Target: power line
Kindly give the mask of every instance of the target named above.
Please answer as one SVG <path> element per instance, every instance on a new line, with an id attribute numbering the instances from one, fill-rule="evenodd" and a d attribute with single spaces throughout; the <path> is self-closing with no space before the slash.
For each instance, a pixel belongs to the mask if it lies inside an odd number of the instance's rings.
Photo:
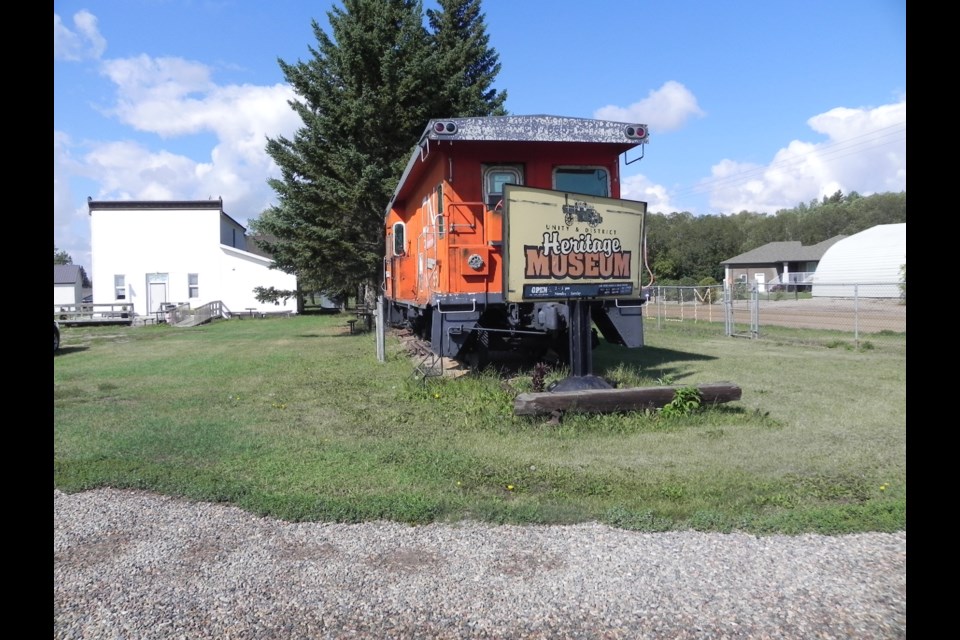
<path id="1" fill-rule="evenodd" d="M 767 165 L 744 170 L 723 177 L 707 178 L 695 185 L 671 191 L 672 197 L 704 193 L 719 188 L 735 186 L 763 176 L 770 170 L 789 170 L 807 163 L 812 156 L 816 156 L 825 161 L 836 160 L 863 152 L 867 148 L 871 149 L 905 141 L 906 123 L 901 122 L 840 141 L 823 145 L 801 155 L 795 155 L 787 159 L 777 160 Z"/>

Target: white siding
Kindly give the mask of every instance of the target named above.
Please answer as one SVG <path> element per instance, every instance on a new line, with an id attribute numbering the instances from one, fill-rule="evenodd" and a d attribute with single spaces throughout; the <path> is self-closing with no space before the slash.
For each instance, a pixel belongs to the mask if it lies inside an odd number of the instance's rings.
<path id="1" fill-rule="evenodd" d="M 296 311 L 296 298 L 290 298 L 285 303 L 281 300 L 279 305 L 257 302 L 253 291 L 255 287 L 274 288 L 281 290 L 296 290 L 296 277 L 278 270 L 269 268 L 270 260 L 254 254 L 222 246 L 220 268 L 220 288 L 223 301 L 233 313 L 242 313 L 248 308 L 255 308 L 260 311 L 270 312 L 285 311 Z M 203 291 L 201 281 L 201 296 Z"/>
<path id="2" fill-rule="evenodd" d="M 906 223 L 879 225 L 843 239 L 831 246 L 820 261 L 813 279 L 812 296 L 817 297 L 850 297 L 855 296 L 881 298 L 899 298 L 900 292 L 898 285 L 900 266 L 906 263 Z"/>
<path id="3" fill-rule="evenodd" d="M 194 308 L 213 301 L 221 301 L 230 311 L 241 312 L 248 307 L 261 311 L 296 310 L 296 300 L 291 300 L 285 305 L 261 304 L 254 299 L 253 288 L 257 286 L 272 286 L 285 289 L 295 289 L 295 277 L 269 268 L 270 260 L 225 246 L 220 242 L 226 235 L 243 234 L 243 228 L 226 220 L 219 209 L 104 209 L 92 208 L 91 213 L 91 232 L 93 299 L 96 304 L 115 303 L 114 275 L 125 275 L 127 294 L 126 302 L 133 305 L 135 313 L 143 315 L 155 312 L 157 308 L 148 308 L 148 274 L 167 274 L 166 301 L 170 303 L 189 303 Z M 189 274 L 197 274 L 199 298 L 189 298 Z M 157 307 L 159 303 L 154 295 L 150 306 Z"/>
<path id="4" fill-rule="evenodd" d="M 54 285 L 54 304 L 67 305 L 72 305 L 81 303 L 82 299 L 82 292 L 81 283 L 67 284 Z"/>

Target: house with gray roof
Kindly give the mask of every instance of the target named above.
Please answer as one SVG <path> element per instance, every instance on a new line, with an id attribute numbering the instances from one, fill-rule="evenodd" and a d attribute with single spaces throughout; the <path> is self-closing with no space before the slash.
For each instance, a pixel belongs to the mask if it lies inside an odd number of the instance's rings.
<path id="1" fill-rule="evenodd" d="M 759 292 L 765 292 L 773 288 L 785 287 L 790 290 L 809 290 L 819 263 L 829 248 L 847 236 L 839 235 L 814 245 L 803 245 L 798 241 L 772 242 L 721 262 L 725 269 L 725 282 L 730 285 L 738 283 L 747 283 L 756 284 Z"/>
<path id="2" fill-rule="evenodd" d="M 54 305 L 73 305 L 81 303 L 84 296 L 88 293 L 89 285 L 86 274 L 82 266 L 71 264 L 58 265 L 54 264 Z"/>
<path id="3" fill-rule="evenodd" d="M 194 309 L 216 302 L 230 313 L 253 313 L 297 312 L 297 301 L 289 298 L 276 303 L 257 300 L 256 287 L 296 290 L 296 276 L 272 268 L 273 260 L 259 252 L 251 251 L 247 241 L 246 229 L 225 212 L 222 199 L 161 201 L 97 201 L 87 198 L 90 220 L 94 304 L 130 306 L 134 315 L 159 317 L 169 306 L 188 305 Z"/>

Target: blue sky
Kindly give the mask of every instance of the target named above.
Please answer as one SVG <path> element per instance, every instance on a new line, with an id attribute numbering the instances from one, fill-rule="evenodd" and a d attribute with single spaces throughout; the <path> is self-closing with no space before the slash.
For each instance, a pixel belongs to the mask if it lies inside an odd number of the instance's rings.
<path id="1" fill-rule="evenodd" d="M 508 93 L 506 106 L 511 115 L 545 114 L 646 123 L 651 133 L 642 160 L 623 166 L 623 198 L 647 201 L 652 212 L 724 215 L 745 210 L 771 213 L 836 192 L 868 194 L 906 190 L 906 0 L 664 0 L 485 0 L 482 4 L 491 46 L 498 52 L 502 67 L 496 87 Z M 292 134 L 301 124 L 286 103 L 293 97 L 276 61 L 307 60 L 315 43 L 310 19 L 328 29 L 328 11 L 341 2 L 289 0 L 56 0 L 54 22 L 54 244 L 91 271 L 87 199 L 223 199 L 225 212 L 244 225 L 276 200 L 265 180 L 279 174 L 264 150 L 266 138 Z"/>

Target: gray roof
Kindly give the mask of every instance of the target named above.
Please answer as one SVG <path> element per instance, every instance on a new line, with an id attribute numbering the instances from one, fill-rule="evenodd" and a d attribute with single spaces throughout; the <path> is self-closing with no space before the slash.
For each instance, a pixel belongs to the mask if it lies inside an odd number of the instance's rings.
<path id="1" fill-rule="evenodd" d="M 506 141 L 576 142 L 617 143 L 630 147 L 647 142 L 646 125 L 582 118 L 547 115 L 531 115 L 527 116 L 499 116 L 444 118 L 433 119 L 428 122 L 421 139 L 439 140 Z M 643 136 L 629 138 L 624 131 L 626 127 L 642 128 Z"/>
<path id="2" fill-rule="evenodd" d="M 198 210 L 209 209 L 219 210 L 221 216 L 229 220 L 246 231 L 246 228 L 224 211 L 222 197 L 218 197 L 218 200 L 160 200 L 152 201 L 134 200 L 96 201 L 88 196 L 88 210 L 91 215 L 94 210 L 187 210 L 194 209 Z"/>
<path id="3" fill-rule="evenodd" d="M 620 153 L 647 143 L 649 139 L 647 125 L 643 124 L 549 115 L 526 115 L 522 116 L 493 116 L 436 118 L 429 121 L 418 143 L 414 148 L 385 213 L 387 216 L 396 202 L 400 201 L 409 181 L 414 181 L 429 155 L 431 146 L 458 141 L 505 142 L 571 142 L 609 145 Z"/>
<path id="4" fill-rule="evenodd" d="M 96 201 L 88 197 L 88 210 L 101 209 L 118 209 L 122 210 L 135 209 L 213 209 L 222 210 L 222 199 L 214 200 L 156 200 L 152 201 L 132 200 Z"/>
<path id="5" fill-rule="evenodd" d="M 74 284 L 83 281 L 84 272 L 82 266 L 71 264 L 62 265 L 54 264 L 54 284 Z"/>
<path id="6" fill-rule="evenodd" d="M 729 259 L 721 261 L 720 265 L 755 264 L 764 264 L 786 262 L 815 261 L 820 260 L 831 246 L 847 236 L 839 235 L 822 242 L 812 245 L 803 245 L 798 241 L 772 242 Z"/>

